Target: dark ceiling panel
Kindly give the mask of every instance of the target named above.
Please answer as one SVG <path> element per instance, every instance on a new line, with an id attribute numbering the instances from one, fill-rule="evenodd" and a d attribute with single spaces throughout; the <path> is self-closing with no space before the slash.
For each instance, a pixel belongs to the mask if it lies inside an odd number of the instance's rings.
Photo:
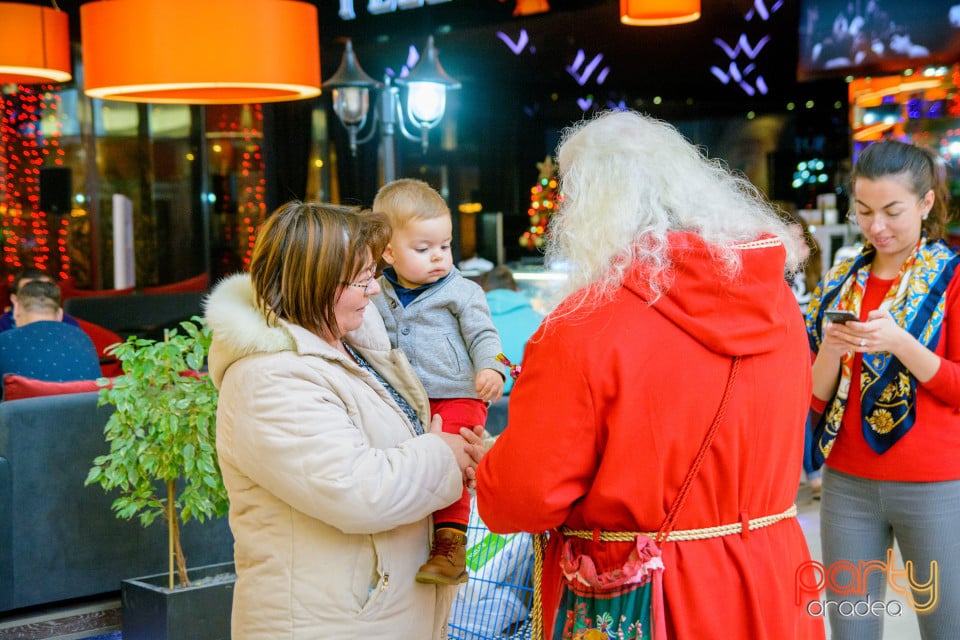
<path id="1" fill-rule="evenodd" d="M 661 111 L 672 105 L 695 116 L 706 112 L 783 110 L 785 102 L 812 98 L 832 103 L 846 98 L 842 78 L 801 84 L 796 77 L 799 10 L 796 0 L 703 0 L 701 19 L 691 24 L 662 27 L 627 27 L 618 22 L 619 0 L 549 0 L 550 12 L 527 16 L 512 16 L 517 0 L 454 0 L 404 9 L 417 2 L 375 2 L 387 10 L 376 16 L 368 10 L 368 0 L 312 0 L 319 10 L 322 75 L 328 79 L 338 66 L 346 37 L 352 38 L 359 59 L 367 72 L 380 79 L 390 72 L 401 73 L 411 45 L 422 50 L 428 35 L 434 35 L 445 71 L 468 86 L 506 93 L 519 108 L 563 111 L 567 117 L 580 109 L 622 105 L 646 109 L 659 97 Z M 79 7 L 86 0 L 59 0 L 59 6 L 70 13 L 73 38 L 79 39 Z M 339 13 L 350 6 L 357 18 L 344 21 Z M 177 46 L 173 33 L 170 46 Z"/>
<path id="2" fill-rule="evenodd" d="M 649 107 L 659 98 L 661 110 L 672 103 L 689 112 L 691 103 L 709 111 L 782 111 L 789 100 L 804 102 L 811 97 L 834 103 L 845 96 L 843 80 L 799 84 L 796 78 L 798 12 L 796 2 L 777 0 L 728 0 L 703 2 L 703 17 L 694 23 L 663 27 L 631 27 L 620 24 L 618 0 L 550 2 L 551 12 L 521 17 L 511 16 L 515 0 L 451 0 L 447 3 L 374 16 L 358 10 L 357 20 L 341 21 L 332 2 L 321 9 L 324 77 L 330 76 L 339 63 L 343 39 L 349 36 L 366 71 L 376 77 L 401 69 L 410 45 L 422 48 L 428 34 L 434 34 L 445 71 L 465 83 L 473 83 L 515 95 L 517 102 L 544 108 L 618 106 Z"/>

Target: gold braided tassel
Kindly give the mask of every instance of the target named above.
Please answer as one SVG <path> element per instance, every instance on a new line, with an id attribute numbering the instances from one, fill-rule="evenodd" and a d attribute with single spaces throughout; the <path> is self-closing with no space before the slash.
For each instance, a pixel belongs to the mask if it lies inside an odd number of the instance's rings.
<path id="1" fill-rule="evenodd" d="M 542 599 L 542 578 L 545 550 L 547 539 L 546 533 L 538 533 L 533 535 L 534 562 L 533 567 L 533 600 L 531 612 L 531 640 L 544 640 L 545 636 Z"/>

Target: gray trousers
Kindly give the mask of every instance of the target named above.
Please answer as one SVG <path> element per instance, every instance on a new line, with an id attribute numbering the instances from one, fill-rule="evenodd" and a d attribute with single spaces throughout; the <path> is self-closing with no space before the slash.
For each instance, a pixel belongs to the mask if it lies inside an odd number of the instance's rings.
<path id="1" fill-rule="evenodd" d="M 883 615 L 897 615 L 899 605 L 891 600 L 894 589 L 916 611 L 922 640 L 955 640 L 960 637 L 960 481 L 934 482 L 894 482 L 863 479 L 824 467 L 821 506 L 821 537 L 826 588 L 824 607 L 830 623 L 832 640 L 881 640 Z M 895 537 L 903 557 L 903 565 L 893 561 L 892 549 Z"/>

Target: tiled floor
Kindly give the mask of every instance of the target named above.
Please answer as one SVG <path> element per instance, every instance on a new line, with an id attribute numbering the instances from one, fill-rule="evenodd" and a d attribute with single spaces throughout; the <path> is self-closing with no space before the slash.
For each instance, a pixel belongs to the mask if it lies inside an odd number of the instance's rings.
<path id="1" fill-rule="evenodd" d="M 102 599 L 92 598 L 84 601 L 43 610 L 31 610 L 15 616 L 0 615 L 0 640 L 83 640 L 95 638 L 110 638 L 110 640 L 120 640 L 120 601 L 116 599 Z"/>
<path id="2" fill-rule="evenodd" d="M 822 560 L 819 534 L 820 520 L 819 501 L 812 500 L 810 491 L 805 486 L 801 486 L 797 501 L 798 511 L 798 518 L 805 533 L 812 558 L 816 560 Z M 906 604 L 900 596 L 888 589 L 886 600 L 897 599 L 902 605 L 903 616 L 897 617 L 889 616 L 885 618 L 884 629 L 884 640 L 921 640 L 917 624 L 916 615 Z M 898 566 L 904 566 L 898 551 L 895 560 Z M 831 636 L 828 623 L 826 625 L 828 640 Z"/>

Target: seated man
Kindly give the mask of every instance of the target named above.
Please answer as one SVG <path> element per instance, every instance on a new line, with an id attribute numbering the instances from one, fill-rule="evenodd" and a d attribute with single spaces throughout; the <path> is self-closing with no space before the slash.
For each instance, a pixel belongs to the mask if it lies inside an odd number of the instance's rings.
<path id="1" fill-rule="evenodd" d="M 21 286 L 13 307 L 16 328 L 0 333 L 0 377 L 10 373 L 45 381 L 60 382 L 98 378 L 101 374 L 97 351 L 91 339 L 78 327 L 62 322 L 63 312 L 60 306 L 60 292 L 58 286 L 50 282 L 33 281 Z"/>
<path id="2" fill-rule="evenodd" d="M 20 289 L 24 284 L 34 281 L 41 281 L 54 283 L 54 279 L 48 274 L 40 269 L 32 268 L 26 268 L 17 273 L 12 283 L 10 297 L 11 303 L 15 302 Z M 6 331 L 17 326 L 14 320 L 13 313 L 13 306 L 0 315 L 0 332 Z M 64 313 L 62 321 L 79 327 L 79 323 L 72 317 Z"/>

